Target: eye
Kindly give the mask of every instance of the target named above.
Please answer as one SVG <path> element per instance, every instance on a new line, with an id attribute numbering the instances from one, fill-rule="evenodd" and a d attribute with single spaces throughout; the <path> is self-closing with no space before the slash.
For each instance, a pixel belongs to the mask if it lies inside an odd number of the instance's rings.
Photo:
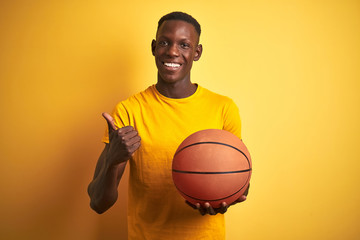
<path id="1" fill-rule="evenodd" d="M 190 46 L 190 44 L 186 43 L 182 43 L 179 45 L 183 48 L 189 48 Z"/>
<path id="2" fill-rule="evenodd" d="M 168 42 L 166 41 L 159 41 L 158 45 L 161 46 L 168 46 Z"/>

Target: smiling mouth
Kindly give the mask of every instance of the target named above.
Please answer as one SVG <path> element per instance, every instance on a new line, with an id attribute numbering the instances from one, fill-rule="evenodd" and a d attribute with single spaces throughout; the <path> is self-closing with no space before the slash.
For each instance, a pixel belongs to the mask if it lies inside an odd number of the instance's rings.
<path id="1" fill-rule="evenodd" d="M 182 64 L 176 63 L 166 62 L 162 62 L 164 66 L 175 69 L 179 68 L 181 65 Z"/>

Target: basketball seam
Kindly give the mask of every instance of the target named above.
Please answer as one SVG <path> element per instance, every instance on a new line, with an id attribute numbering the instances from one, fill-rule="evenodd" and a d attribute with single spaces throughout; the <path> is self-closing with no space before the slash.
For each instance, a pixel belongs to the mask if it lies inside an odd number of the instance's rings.
<path id="1" fill-rule="evenodd" d="M 199 142 L 188 145 L 184 147 L 177 151 L 174 155 L 174 157 L 180 152 L 189 147 L 196 146 L 194 145 L 207 144 L 216 144 L 226 146 L 234 149 L 238 151 L 242 154 L 243 154 L 247 161 L 250 167 L 250 162 L 248 158 L 244 152 L 237 148 L 231 145 L 219 142 L 216 142 L 208 141 L 206 142 Z"/>
<path id="2" fill-rule="evenodd" d="M 239 173 L 248 172 L 252 170 L 251 167 L 250 169 L 234 171 L 220 172 L 204 172 L 192 171 L 188 171 L 173 169 L 171 170 L 174 172 L 189 174 L 226 174 Z"/>
<path id="3" fill-rule="evenodd" d="M 220 198 L 216 199 L 203 199 L 194 197 L 185 193 L 181 190 L 179 188 L 176 184 L 174 184 L 175 186 L 180 192 L 188 197 L 193 198 L 191 199 L 198 200 L 208 202 L 212 202 L 221 200 L 231 197 L 241 191 L 248 183 L 250 179 L 251 174 L 249 174 L 246 182 L 241 188 L 234 193 L 231 194 L 225 197 Z"/>

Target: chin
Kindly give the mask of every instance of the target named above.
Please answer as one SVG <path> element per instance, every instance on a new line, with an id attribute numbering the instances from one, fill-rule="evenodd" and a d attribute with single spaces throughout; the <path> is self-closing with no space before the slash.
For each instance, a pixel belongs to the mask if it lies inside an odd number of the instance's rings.
<path id="1" fill-rule="evenodd" d="M 167 84 L 172 84 L 177 82 L 181 82 L 184 78 L 182 78 L 175 76 L 164 76 L 158 75 L 160 76 L 159 81 L 160 81 Z"/>

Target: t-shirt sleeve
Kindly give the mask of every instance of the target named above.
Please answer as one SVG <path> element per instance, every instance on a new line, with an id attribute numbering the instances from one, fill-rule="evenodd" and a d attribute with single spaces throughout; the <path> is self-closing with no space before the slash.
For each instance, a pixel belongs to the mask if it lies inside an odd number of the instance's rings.
<path id="1" fill-rule="evenodd" d="M 234 101 L 230 99 L 226 105 L 225 104 L 224 113 L 224 123 L 223 130 L 226 130 L 232 133 L 237 136 L 241 139 L 241 121 L 240 117 L 239 110 Z"/>
<path id="2" fill-rule="evenodd" d="M 114 120 L 114 124 L 119 128 L 121 128 L 125 126 L 128 126 L 130 121 L 129 120 L 129 114 L 124 105 L 123 102 L 119 102 L 121 103 L 118 103 L 111 114 Z M 104 135 L 102 139 L 102 142 L 107 143 L 109 143 L 108 127 L 107 123 L 106 123 Z"/>

